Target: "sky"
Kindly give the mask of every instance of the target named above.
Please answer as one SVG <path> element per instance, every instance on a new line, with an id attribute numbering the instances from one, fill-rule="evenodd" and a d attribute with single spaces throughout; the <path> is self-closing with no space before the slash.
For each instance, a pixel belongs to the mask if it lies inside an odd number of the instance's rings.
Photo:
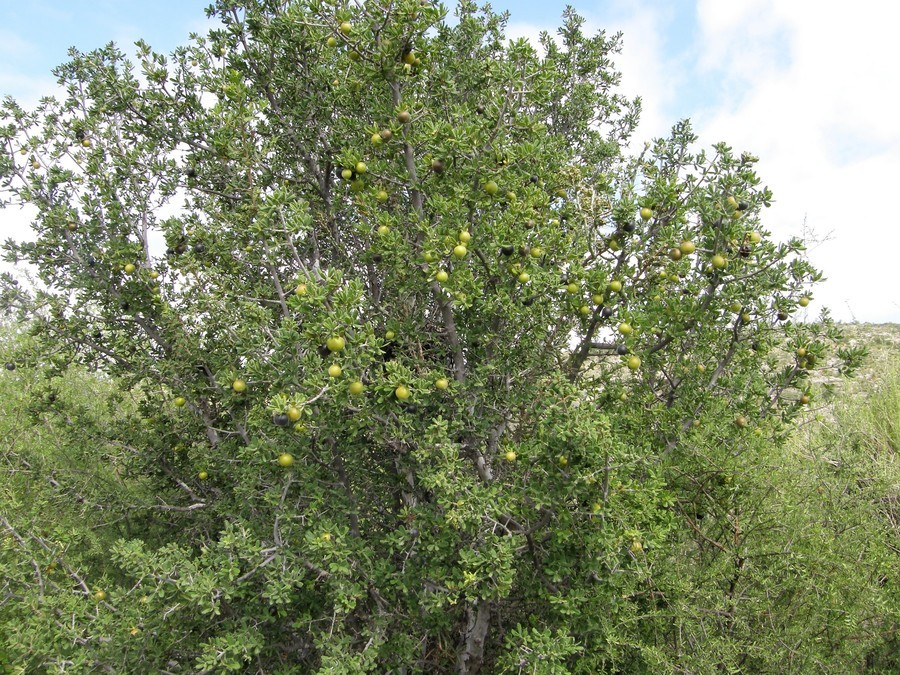
<path id="1" fill-rule="evenodd" d="M 664 135 L 679 119 L 690 118 L 704 148 L 720 141 L 759 157 L 758 172 L 775 196 L 775 204 L 763 213 L 763 224 L 778 240 L 800 235 L 808 238 L 810 259 L 826 276 L 807 311 L 811 318 L 826 306 L 839 321 L 900 322 L 900 277 L 893 268 L 900 252 L 900 211 L 897 207 L 900 177 L 900 45 L 893 32 L 900 21 L 900 3 L 878 0 L 625 0 L 516 1 L 492 1 L 493 9 L 510 11 L 508 35 L 535 39 L 541 31 L 555 32 L 566 4 L 571 4 L 587 20 L 586 31 L 623 32 L 623 50 L 615 60 L 625 94 L 643 97 L 643 115 L 636 137 L 637 144 Z M 51 70 L 65 60 L 70 45 L 84 51 L 115 41 L 127 52 L 138 37 L 164 53 L 187 41 L 190 31 L 205 32 L 210 25 L 203 12 L 210 0 L 0 0 L 0 95 L 11 95 L 26 106 L 57 90 Z M 11 235 L 10 215 L 0 211 L 0 239 Z"/>

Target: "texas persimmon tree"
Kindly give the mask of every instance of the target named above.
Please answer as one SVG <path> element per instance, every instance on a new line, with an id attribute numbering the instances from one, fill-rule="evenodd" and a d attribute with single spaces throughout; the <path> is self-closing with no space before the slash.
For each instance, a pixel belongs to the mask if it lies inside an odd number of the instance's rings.
<path id="1" fill-rule="evenodd" d="M 721 144 L 700 152 L 687 121 L 634 157 L 624 151 L 637 123 L 639 103 L 616 94 L 619 36 L 583 34 L 581 18 L 567 11 L 558 36 L 541 35 L 540 45 L 504 38 L 505 18 L 462 0 L 452 21 L 436 3 L 414 1 L 219 0 L 208 11 L 219 26 L 166 57 L 140 42 L 134 65 L 114 46 L 79 54 L 56 71 L 66 100 L 44 99 L 33 113 L 4 101 L 2 173 L 5 205 L 27 204 L 35 211 L 33 240 L 5 244 L 6 258 L 36 271 L 32 289 L 5 277 L 3 303 L 31 327 L 31 357 L 59 370 L 76 363 L 106 373 L 129 402 L 116 425 L 70 414 L 60 433 L 102 465 L 104 478 L 72 491 L 53 478 L 69 508 L 84 511 L 94 537 L 107 536 L 109 552 L 72 558 L 54 548 L 53 577 L 22 564 L 8 569 L 21 612 L 5 648 L 38 669 L 59 664 L 120 672 L 151 667 L 172 672 L 580 672 L 667 667 L 679 660 L 678 635 L 647 632 L 641 618 L 665 612 L 679 580 L 656 584 L 655 567 L 686 541 L 722 548 L 721 579 L 736 574 L 739 537 L 727 491 L 695 479 L 717 469 L 697 466 L 697 439 L 730 458 L 755 441 L 783 439 L 803 401 L 810 369 L 824 364 L 831 328 L 790 320 L 820 275 L 803 259 L 801 241 L 773 242 L 758 218 L 772 198 L 754 173 L 754 158 Z M 7 517 L 8 548 L 28 550 L 39 571 L 52 547 L 31 540 Z"/>

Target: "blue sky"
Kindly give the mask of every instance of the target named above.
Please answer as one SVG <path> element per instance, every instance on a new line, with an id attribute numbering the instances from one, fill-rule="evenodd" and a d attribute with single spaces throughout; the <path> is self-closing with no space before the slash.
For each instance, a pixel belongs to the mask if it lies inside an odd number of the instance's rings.
<path id="1" fill-rule="evenodd" d="M 691 117 L 705 147 L 722 140 L 760 157 L 759 171 L 765 183 L 775 191 L 776 203 L 765 215 L 764 224 L 778 238 L 805 234 L 813 239 L 810 256 L 827 277 L 808 310 L 812 315 L 827 305 L 840 320 L 900 322 L 900 287 L 893 269 L 900 246 L 900 217 L 895 205 L 900 169 L 900 47 L 893 30 L 900 22 L 900 3 L 877 0 L 647 0 L 569 0 L 587 20 L 588 31 L 624 32 L 624 50 L 615 61 L 623 74 L 622 91 L 643 97 L 644 109 L 637 143 L 663 134 L 680 118 Z M 205 32 L 209 25 L 203 11 L 209 0 L 0 0 L 0 95 L 11 94 L 26 106 L 56 89 L 51 69 L 65 60 L 68 46 L 88 50 L 114 40 L 127 52 L 138 37 L 164 53 L 186 41 L 190 31 Z M 515 2 L 504 0 L 491 3 L 495 10 L 510 10 L 509 35 L 536 38 L 541 30 L 555 31 L 566 3 L 555 0 Z"/>

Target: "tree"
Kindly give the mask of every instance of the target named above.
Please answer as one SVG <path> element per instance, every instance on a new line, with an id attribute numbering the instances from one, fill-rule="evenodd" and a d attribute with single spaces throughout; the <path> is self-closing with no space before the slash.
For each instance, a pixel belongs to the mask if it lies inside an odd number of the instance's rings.
<path id="1" fill-rule="evenodd" d="M 724 555 L 714 583 L 739 574 L 738 506 L 730 503 L 722 462 L 760 443 L 785 439 L 812 369 L 823 366 L 836 331 L 827 319 L 811 325 L 788 319 L 820 276 L 802 256 L 802 241 L 775 243 L 759 222 L 772 197 L 752 169 L 756 159 L 722 144 L 701 152 L 686 120 L 634 158 L 623 150 L 638 121 L 639 103 L 616 94 L 619 36 L 583 34 L 581 18 L 567 10 L 557 40 L 542 34 L 540 48 L 503 37 L 506 18 L 462 0 L 453 23 L 432 2 L 371 0 L 357 7 L 318 0 L 218 0 L 208 13 L 222 24 L 167 57 L 138 42 L 137 70 L 114 45 L 72 58 L 56 71 L 67 100 L 44 99 L 34 113 L 5 100 L 2 169 L 7 203 L 36 207 L 34 242 L 6 242 L 7 260 L 30 264 L 41 283 L 30 291 L 6 276 L 3 299 L 35 337 L 18 358 L 45 361 L 49 378 L 78 363 L 111 376 L 125 399 L 115 426 L 65 412 L 83 423 L 60 434 L 109 469 L 112 487 L 81 497 L 86 514 L 103 499 L 95 536 L 110 545 L 109 557 L 82 555 L 53 586 L 36 584 L 28 566 L 15 566 L 21 614 L 5 649 L 28 653 L 35 668 L 64 662 L 86 668 L 285 672 L 588 672 L 672 668 L 683 648 L 666 630 L 644 628 L 672 611 L 678 580 L 658 588 L 655 567 L 681 545 L 681 559 L 714 540 Z M 717 666 L 736 667 L 742 654 L 724 649 L 709 658 Z M 25 639 L 38 623 L 51 635 L 43 652 Z M 32 563 L 42 554 L 9 522 Z M 733 647 L 741 636 L 723 623 L 720 636 Z M 702 528 L 694 518 L 703 509 L 715 514 Z"/>

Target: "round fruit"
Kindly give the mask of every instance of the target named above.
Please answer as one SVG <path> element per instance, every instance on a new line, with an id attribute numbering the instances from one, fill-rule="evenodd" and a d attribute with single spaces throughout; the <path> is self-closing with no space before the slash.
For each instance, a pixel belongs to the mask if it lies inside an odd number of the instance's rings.
<path id="1" fill-rule="evenodd" d="M 461 243 L 466 244 L 471 240 L 471 234 L 466 230 L 462 230 L 459 234 L 458 238 Z"/>
<path id="2" fill-rule="evenodd" d="M 740 428 L 745 428 L 748 424 L 748 423 L 747 419 L 743 416 L 737 416 L 734 421 L 736 426 Z"/>
<path id="3" fill-rule="evenodd" d="M 798 304 L 802 307 L 807 307 L 809 304 L 810 300 L 808 297 L 804 296 L 799 299 Z"/>
<path id="4" fill-rule="evenodd" d="M 402 124 L 408 124 L 411 120 L 411 114 L 407 111 L 403 110 L 397 114 L 397 120 Z"/>
<path id="5" fill-rule="evenodd" d="M 431 168 L 434 173 L 438 174 L 442 174 L 445 169 L 445 163 L 440 159 L 433 159 L 431 163 Z"/>
<path id="6" fill-rule="evenodd" d="M 198 478 L 201 480 L 206 480 L 208 477 L 208 473 L 205 471 L 200 471 L 198 474 Z"/>
<path id="7" fill-rule="evenodd" d="M 760 233 L 756 231 L 752 231 L 749 235 L 749 239 L 750 243 L 755 244 L 760 242 L 762 237 L 761 237 Z"/>
<path id="8" fill-rule="evenodd" d="M 415 65 L 416 61 L 416 55 L 411 51 L 404 53 L 402 59 L 403 63 L 409 65 Z"/>
<path id="9" fill-rule="evenodd" d="M 565 455 L 561 455 L 559 456 L 558 457 L 558 462 L 560 466 L 564 467 L 568 464 L 568 460 L 566 456 Z"/>
<path id="10" fill-rule="evenodd" d="M 134 264 L 130 263 L 129 263 L 124 266 L 124 270 L 126 274 L 132 274 L 135 272 L 136 268 Z"/>
<path id="11" fill-rule="evenodd" d="M 344 180 L 350 180 L 353 176 L 354 172 L 351 168 L 346 168 L 342 170 L 341 175 Z"/>
<path id="12" fill-rule="evenodd" d="M 307 294 L 307 285 L 304 283 L 302 283 L 297 286 L 295 290 L 295 294 L 298 296 L 303 296 Z"/>
<path id="13" fill-rule="evenodd" d="M 103 590 L 99 590 L 95 592 L 93 596 L 96 601 L 101 602 L 107 599 L 107 593 Z"/>
<path id="14" fill-rule="evenodd" d="M 67 222 L 67 229 L 72 232 L 76 231 L 78 227 L 77 223 L 73 222 L 69 222 L 68 224 Z"/>
<path id="15" fill-rule="evenodd" d="M 290 424 L 290 417 L 285 413 L 280 413 L 273 415 L 273 422 L 276 426 L 284 428 Z"/>
<path id="16" fill-rule="evenodd" d="M 395 395 L 399 400 L 403 401 L 407 400 L 410 396 L 410 392 L 408 388 L 403 385 L 399 385 L 395 390 Z"/>
<path id="17" fill-rule="evenodd" d="M 617 239 L 611 239 L 609 242 L 609 246 L 610 250 L 614 251 L 618 251 L 622 249 Z"/>
<path id="18" fill-rule="evenodd" d="M 604 297 L 602 294 L 596 294 L 596 293 L 592 295 L 592 301 L 595 305 L 599 305 L 602 304 Z"/>
<path id="19" fill-rule="evenodd" d="M 632 370 L 637 370 L 641 364 L 641 360 L 637 355 L 633 355 L 627 359 L 627 367 Z"/>
<path id="20" fill-rule="evenodd" d="M 524 271 L 519 274 L 517 278 L 520 283 L 527 283 L 530 279 L 530 274 Z"/>
<path id="21" fill-rule="evenodd" d="M 444 270 L 440 270 L 435 274 L 435 279 L 439 282 L 443 283 L 447 281 L 449 277 L 448 273 Z"/>
<path id="22" fill-rule="evenodd" d="M 492 196 L 496 195 L 499 189 L 497 183 L 491 180 L 484 184 L 484 190 L 488 195 Z"/>
<path id="23" fill-rule="evenodd" d="M 575 294 L 579 292 L 579 285 L 573 282 L 566 285 L 566 289 L 567 293 L 571 294 Z"/>
<path id="24" fill-rule="evenodd" d="M 590 313 L 590 307 L 587 305 L 582 305 L 579 309 L 579 313 L 583 316 L 588 316 Z"/>
<path id="25" fill-rule="evenodd" d="M 92 143 L 90 139 L 86 138 L 81 141 L 82 146 L 85 147 L 90 147 Z"/>
<path id="26" fill-rule="evenodd" d="M 504 455 L 504 459 L 509 462 L 513 462 L 517 460 L 517 455 L 515 451 L 509 450 Z"/>
<path id="27" fill-rule="evenodd" d="M 332 364 L 328 369 L 328 375 L 332 378 L 336 378 L 340 377 L 342 373 L 342 369 L 340 365 L 336 364 Z"/>
<path id="28" fill-rule="evenodd" d="M 235 379 L 232 385 L 232 388 L 235 393 L 241 393 L 245 391 L 247 386 L 245 381 L 241 379 Z"/>
<path id="29" fill-rule="evenodd" d="M 384 202 L 388 200 L 389 198 L 389 194 L 384 190 L 379 190 L 376 194 L 376 200 L 380 202 Z"/>
<path id="30" fill-rule="evenodd" d="M 339 29 L 341 33 L 345 35 L 349 35 L 352 31 L 352 23 L 345 21 L 339 25 Z"/>
<path id="31" fill-rule="evenodd" d="M 176 397 L 173 402 L 176 407 L 183 407 L 186 403 L 186 399 L 183 397 Z"/>
<path id="32" fill-rule="evenodd" d="M 543 251 L 541 247 L 537 246 L 533 247 L 532 246 L 530 253 L 531 257 L 535 258 L 539 258 L 543 255 Z"/>
<path id="33" fill-rule="evenodd" d="M 632 333 L 633 329 L 630 324 L 626 322 L 622 322 L 618 327 L 619 332 L 623 335 L 628 335 Z"/>
<path id="34" fill-rule="evenodd" d="M 448 389 L 449 385 L 449 379 L 441 377 L 435 381 L 435 387 L 439 390 L 444 390 Z"/>
<path id="35" fill-rule="evenodd" d="M 154 279 L 158 278 L 159 274 L 156 270 L 151 270 L 149 273 L 149 277 L 152 279 Z"/>
<path id="36" fill-rule="evenodd" d="M 337 40 L 335 37 L 331 36 L 326 40 L 327 47 L 335 47 L 337 44 Z"/>
<path id="37" fill-rule="evenodd" d="M 361 161 L 356 164 L 355 168 L 355 172 L 360 175 L 365 174 L 367 171 L 367 166 L 363 161 L 362 163 Z"/>
<path id="38" fill-rule="evenodd" d="M 302 422 L 298 422 L 294 424 L 293 428 L 295 432 L 301 432 L 305 431 L 306 427 L 305 426 Z"/>
<path id="39" fill-rule="evenodd" d="M 301 411 L 298 407 L 294 406 L 289 406 L 286 411 L 286 415 L 291 422 L 296 422 L 300 419 L 301 415 Z"/>
<path id="40" fill-rule="evenodd" d="M 376 133 L 371 136 L 371 143 L 376 146 L 380 146 L 382 144 L 383 140 L 383 139 L 380 133 Z"/>
<path id="41" fill-rule="evenodd" d="M 292 466 L 294 462 L 294 457 L 289 453 L 280 453 L 277 460 L 279 465 L 286 468 Z"/>
<path id="42" fill-rule="evenodd" d="M 674 248 L 669 251 L 668 255 L 673 261 L 677 261 L 681 259 L 683 254 L 679 248 Z"/>
<path id="43" fill-rule="evenodd" d="M 5 365 L 6 370 L 10 371 L 14 371 L 16 369 L 16 365 L 15 364 L 11 362 L 7 362 Z"/>
<path id="44" fill-rule="evenodd" d="M 631 544 L 630 549 L 633 553 L 640 553 L 643 549 L 642 543 L 638 540 L 633 540 Z"/>
<path id="45" fill-rule="evenodd" d="M 736 302 L 732 302 L 729 308 L 733 313 L 738 313 L 740 312 L 742 308 L 740 304 Z"/>
<path id="46" fill-rule="evenodd" d="M 802 405 L 807 405 L 810 403 L 811 399 L 809 395 L 805 394 L 801 396 L 799 400 Z"/>
<path id="47" fill-rule="evenodd" d="M 453 250 L 453 254 L 456 258 L 460 259 L 464 258 L 467 254 L 467 248 L 464 244 L 460 244 L 455 246 Z"/>
<path id="48" fill-rule="evenodd" d="M 711 264 L 713 268 L 718 269 L 722 269 L 726 266 L 727 262 L 723 256 L 716 254 L 711 259 Z"/>
<path id="49" fill-rule="evenodd" d="M 612 292 L 619 293 L 622 289 L 622 282 L 618 280 L 614 280 L 609 283 L 609 288 Z"/>
<path id="50" fill-rule="evenodd" d="M 350 384 L 348 389 L 350 394 L 355 395 L 361 394 L 364 390 L 364 386 L 361 381 L 357 380 Z"/>
<path id="51" fill-rule="evenodd" d="M 679 246 L 680 252 L 685 255 L 689 255 L 696 250 L 696 246 L 692 241 L 688 240 L 683 240 Z"/>
<path id="52" fill-rule="evenodd" d="M 741 314 L 741 318 L 742 322 L 746 324 L 751 322 L 752 318 L 751 314 L 747 312 L 745 312 Z"/>
<path id="53" fill-rule="evenodd" d="M 346 343 L 345 339 L 341 336 L 334 336 L 328 338 L 326 342 L 327 349 L 331 352 L 338 352 L 342 351 L 345 347 Z"/>
<path id="54" fill-rule="evenodd" d="M 387 235 L 390 231 L 390 227 L 386 225 L 381 225 L 377 228 L 377 232 L 380 236 L 384 236 Z"/>
<path id="55" fill-rule="evenodd" d="M 350 189 L 352 193 L 358 193 L 362 192 L 365 188 L 365 184 L 361 179 L 357 179 L 352 181 L 350 185 Z"/>
<path id="56" fill-rule="evenodd" d="M 330 542 L 332 538 L 331 534 L 327 532 L 325 532 L 320 537 L 322 541 L 326 542 Z"/>
<path id="57" fill-rule="evenodd" d="M 640 216 L 644 221 L 649 220 L 653 215 L 653 210 L 647 207 L 640 208 Z"/>
<path id="58" fill-rule="evenodd" d="M 385 333 L 385 339 L 388 340 L 393 340 L 395 337 L 395 332 L 392 330 L 387 330 Z"/>

